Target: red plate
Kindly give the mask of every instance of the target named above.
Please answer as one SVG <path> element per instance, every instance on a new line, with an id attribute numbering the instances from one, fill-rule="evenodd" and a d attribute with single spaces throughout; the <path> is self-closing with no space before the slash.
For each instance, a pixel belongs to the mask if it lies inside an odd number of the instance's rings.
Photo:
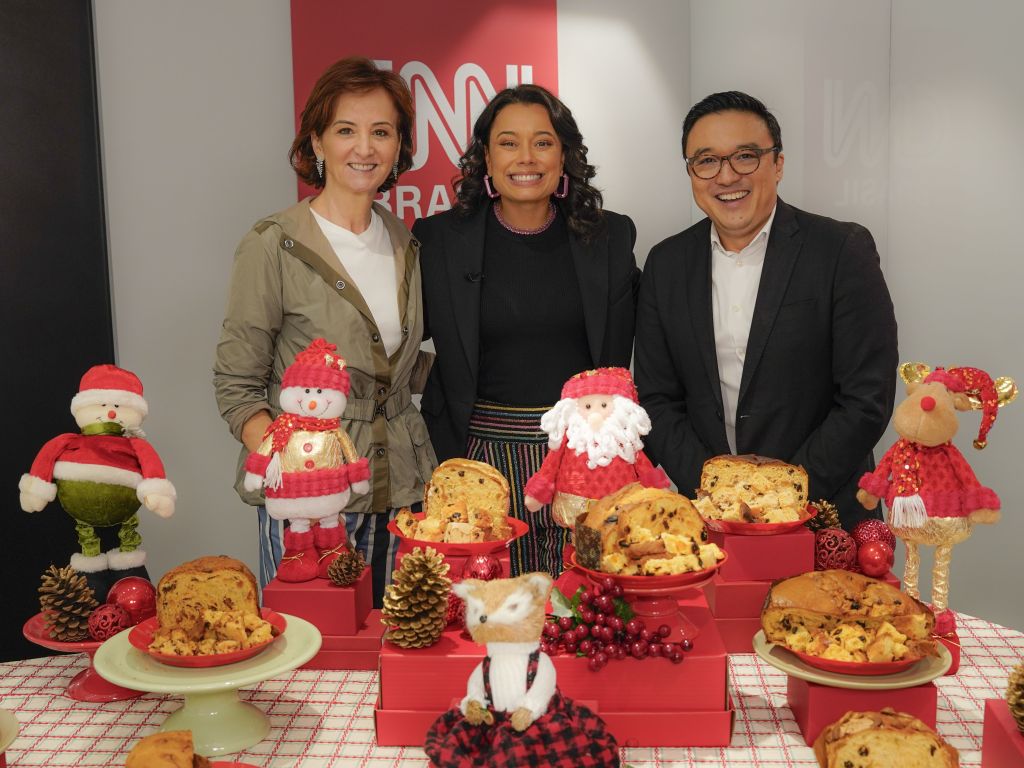
<path id="1" fill-rule="evenodd" d="M 23 626 L 23 636 L 30 641 L 47 649 L 64 652 L 80 652 L 93 653 L 102 645 L 102 641 L 88 640 L 70 642 L 60 641 L 50 637 L 46 628 L 45 619 L 41 612 L 31 617 Z"/>
<path id="2" fill-rule="evenodd" d="M 654 576 L 613 574 L 592 570 L 582 566 L 577 561 L 575 551 L 571 556 L 572 565 L 593 580 L 598 582 L 605 578 L 611 578 L 627 592 L 638 592 L 652 590 L 667 590 L 678 587 L 686 586 L 709 579 L 727 559 L 728 554 L 714 565 L 704 570 L 670 575 L 658 575 Z"/>
<path id="3" fill-rule="evenodd" d="M 908 669 L 920 661 L 922 657 L 905 658 L 899 661 L 889 662 L 854 662 L 828 659 L 793 650 L 783 645 L 779 645 L 796 656 L 807 665 L 823 671 L 845 675 L 874 676 L 900 673 Z"/>
<path id="4" fill-rule="evenodd" d="M 707 528 L 715 532 L 742 535 L 774 535 L 784 533 L 798 528 L 817 515 L 817 508 L 807 504 L 805 515 L 795 521 L 775 523 L 752 523 L 702 518 Z"/>
<path id="5" fill-rule="evenodd" d="M 286 622 L 283 616 L 268 608 L 264 607 L 261 611 L 261 617 L 272 624 L 274 637 L 271 641 L 241 650 L 225 653 L 194 656 L 179 656 L 159 653 L 149 650 L 149 646 L 158 627 L 158 618 L 154 616 L 142 622 L 131 629 L 128 639 L 131 645 L 158 661 L 171 666 L 194 668 L 204 668 L 225 665 L 245 660 L 258 654 L 264 650 L 285 631 Z"/>
<path id="6" fill-rule="evenodd" d="M 511 537 L 507 539 L 491 541 L 466 543 L 455 543 L 424 541 L 408 537 L 402 534 L 394 520 L 388 523 L 387 529 L 400 539 L 414 546 L 431 547 L 443 555 L 462 556 L 481 554 L 490 554 L 499 552 L 509 546 L 511 542 L 525 535 L 529 529 L 528 523 L 508 515 L 506 519 L 513 532 Z M 421 520 L 426 516 L 423 512 L 414 514 L 414 519 Z"/>

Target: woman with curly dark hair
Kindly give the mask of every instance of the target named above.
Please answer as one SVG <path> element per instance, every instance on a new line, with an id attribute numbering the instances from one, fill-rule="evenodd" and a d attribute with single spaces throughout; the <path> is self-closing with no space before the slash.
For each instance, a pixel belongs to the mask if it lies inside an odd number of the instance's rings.
<path id="1" fill-rule="evenodd" d="M 420 241 L 426 337 L 432 337 L 437 355 L 420 405 L 438 458 L 466 457 L 493 464 L 508 478 L 512 491 L 512 514 L 528 522 L 532 531 L 512 546 L 512 575 L 541 569 L 557 576 L 562 570 L 562 551 L 569 533 L 553 521 L 549 506 L 529 515 L 524 506 L 522 485 L 540 467 L 547 450 L 547 437 L 540 427 L 540 416 L 558 400 L 563 383 L 575 373 L 599 366 L 629 366 L 633 345 L 635 293 L 640 278 L 633 253 L 635 228 L 630 218 L 602 209 L 602 195 L 590 182 L 595 173 L 572 113 L 557 97 L 538 85 L 522 85 L 499 92 L 477 119 L 468 148 L 460 161 L 461 177 L 454 182 L 457 201 L 452 210 L 416 222 L 412 233 Z"/>

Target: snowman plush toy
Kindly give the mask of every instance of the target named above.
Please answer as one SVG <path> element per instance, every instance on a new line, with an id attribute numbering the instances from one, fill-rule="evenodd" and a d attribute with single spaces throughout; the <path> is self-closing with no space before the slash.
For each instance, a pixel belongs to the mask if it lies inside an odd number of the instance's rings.
<path id="1" fill-rule="evenodd" d="M 110 364 L 93 366 L 83 375 L 78 392 L 71 401 L 71 412 L 81 431 L 59 435 L 46 443 L 35 458 L 29 473 L 22 476 L 19 485 L 21 508 L 27 512 L 38 512 L 56 498 L 64 509 L 75 521 L 81 552 L 72 555 L 70 565 L 79 572 L 94 573 L 107 570 L 126 570 L 143 566 L 146 558 L 137 529 L 140 503 L 162 518 L 170 517 L 175 510 L 176 493 L 155 450 L 143 437 L 141 425 L 148 412 L 141 381 L 134 373 Z M 104 553 L 95 528 L 118 526 L 119 547 Z"/>
<path id="2" fill-rule="evenodd" d="M 350 383 L 344 360 L 335 353 L 336 346 L 319 337 L 297 355 L 282 377 L 279 401 L 282 412 L 269 426 L 257 451 L 247 457 L 244 485 L 249 492 L 264 488 L 267 512 L 273 518 L 290 522 L 284 533 L 285 551 L 276 575 L 280 581 L 303 582 L 319 577 L 328 578 L 327 569 L 347 548 L 346 530 L 339 516 L 348 503 L 352 492 L 363 494 L 369 491 L 369 459 L 359 457 L 350 438 L 341 426 L 340 419 L 346 407 Z"/>

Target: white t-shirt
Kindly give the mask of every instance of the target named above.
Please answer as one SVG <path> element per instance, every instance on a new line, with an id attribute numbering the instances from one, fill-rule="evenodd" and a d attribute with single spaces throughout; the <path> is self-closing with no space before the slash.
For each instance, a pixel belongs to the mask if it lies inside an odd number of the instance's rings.
<path id="1" fill-rule="evenodd" d="M 343 267 L 347 271 L 371 312 L 388 356 L 392 355 L 402 342 L 395 254 L 388 232 L 381 218 L 375 211 L 371 211 L 371 222 L 367 230 L 358 235 L 326 219 L 311 208 L 314 217 Z"/>
<path id="2" fill-rule="evenodd" d="M 774 208 L 768 221 L 751 242 L 739 253 L 728 251 L 721 243 L 715 225 L 711 225 L 712 287 L 713 321 L 719 375 L 723 401 L 724 423 L 730 450 L 736 454 L 736 428 L 738 400 L 747 344 L 768 240 L 775 213 Z"/>

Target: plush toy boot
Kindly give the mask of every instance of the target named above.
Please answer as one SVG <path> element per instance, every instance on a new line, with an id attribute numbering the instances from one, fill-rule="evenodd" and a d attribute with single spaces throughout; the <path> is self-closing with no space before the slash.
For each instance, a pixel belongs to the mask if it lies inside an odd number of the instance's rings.
<path id="1" fill-rule="evenodd" d="M 329 578 L 328 573 L 329 567 L 340 555 L 348 550 L 346 528 L 342 525 L 326 527 L 322 524 L 314 529 L 314 536 L 318 557 L 317 577 L 325 579 Z"/>
<path id="2" fill-rule="evenodd" d="M 314 546 L 314 531 L 296 532 L 289 528 L 284 531 L 285 551 L 277 571 L 276 577 L 281 581 L 294 583 L 309 581 L 317 577 L 317 552 Z"/>

